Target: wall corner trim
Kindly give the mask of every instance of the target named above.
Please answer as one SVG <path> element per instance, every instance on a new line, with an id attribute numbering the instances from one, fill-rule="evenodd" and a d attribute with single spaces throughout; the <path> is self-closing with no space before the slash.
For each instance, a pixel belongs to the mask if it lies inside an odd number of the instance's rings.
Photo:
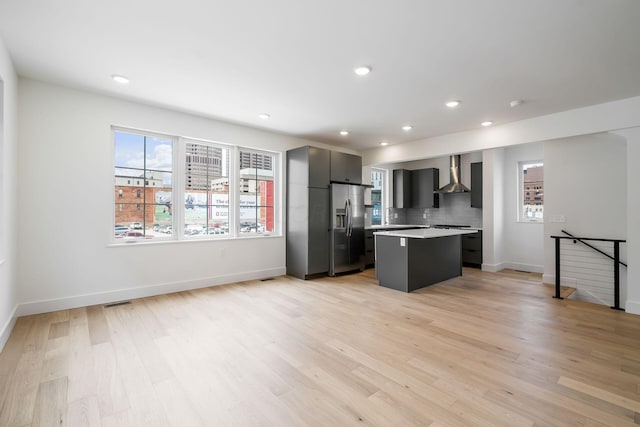
<path id="1" fill-rule="evenodd" d="M 543 274 L 542 280 L 544 284 L 548 284 L 555 285 L 555 274 Z"/>
<path id="2" fill-rule="evenodd" d="M 635 301 L 627 300 L 625 305 L 625 309 L 626 313 L 637 315 L 640 315 L 640 301 Z"/>
<path id="3" fill-rule="evenodd" d="M 5 345 L 8 340 L 15 325 L 17 319 L 16 314 L 18 306 L 16 305 L 13 309 L 9 317 L 5 323 L 0 331 L 0 353 L 3 350 Z"/>
<path id="4" fill-rule="evenodd" d="M 481 267 L 482 272 L 483 271 L 492 272 L 497 272 L 502 270 L 505 268 L 503 264 L 504 263 L 492 264 L 483 263 Z"/>

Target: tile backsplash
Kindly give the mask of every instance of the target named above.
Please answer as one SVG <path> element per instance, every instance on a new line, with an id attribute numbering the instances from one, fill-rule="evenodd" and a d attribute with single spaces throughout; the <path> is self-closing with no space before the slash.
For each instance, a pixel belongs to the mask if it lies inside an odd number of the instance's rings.
<path id="1" fill-rule="evenodd" d="M 439 208 L 417 209 L 410 208 L 406 209 L 401 209 L 389 208 L 388 215 L 388 224 L 428 224 L 432 225 L 439 224 L 464 225 L 481 228 L 482 226 L 482 208 L 472 208 L 470 205 L 470 193 L 451 193 L 449 194 L 441 194 L 440 199 Z M 368 224 L 370 224 L 370 209 L 367 216 Z"/>

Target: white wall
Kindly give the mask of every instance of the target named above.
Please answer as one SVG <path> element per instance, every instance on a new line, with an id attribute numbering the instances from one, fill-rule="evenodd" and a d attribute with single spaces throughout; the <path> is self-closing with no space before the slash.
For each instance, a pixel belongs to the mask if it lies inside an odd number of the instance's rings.
<path id="1" fill-rule="evenodd" d="M 515 146 L 505 147 L 504 152 L 503 174 L 504 192 L 503 218 L 504 224 L 504 232 L 502 245 L 503 249 L 503 267 L 526 271 L 542 273 L 544 269 L 544 227 L 542 223 L 517 222 L 518 211 L 518 161 L 544 160 L 544 143 L 529 143 Z M 545 189 L 548 184 L 545 175 Z"/>
<path id="2" fill-rule="evenodd" d="M 20 78 L 19 89 L 19 128 L 20 132 L 18 258 L 20 315 L 178 290 L 283 274 L 285 270 L 285 237 L 260 237 L 237 240 L 143 244 L 109 247 L 113 205 L 113 180 L 111 124 L 283 152 L 288 149 L 311 143 L 309 141 L 112 98 Z"/>
<path id="3" fill-rule="evenodd" d="M 17 152 L 18 148 L 17 135 L 17 78 L 10 58 L 1 38 L 0 41 L 0 100 L 1 104 L 0 109 L 0 351 L 4 347 L 15 322 L 15 315 L 17 298 L 16 263 L 16 208 Z"/>
<path id="4" fill-rule="evenodd" d="M 503 269 L 504 213 L 504 150 L 502 147 L 483 151 L 483 260 L 482 269 L 488 271 L 498 271 Z"/>
<path id="5" fill-rule="evenodd" d="M 548 141 L 544 143 L 545 163 L 545 208 L 544 243 L 545 247 L 544 278 L 545 283 L 555 283 L 555 250 L 552 235 L 562 235 L 561 230 L 565 230 L 577 236 L 618 239 L 627 239 L 627 161 L 626 140 L 621 136 L 610 134 L 596 134 L 584 136 Z M 564 222 L 550 222 L 550 217 L 564 215 Z M 626 260 L 628 255 L 626 245 L 621 245 L 622 258 Z M 578 284 L 578 291 L 589 291 L 589 287 Z M 621 292 L 626 295 L 626 280 L 621 285 Z"/>
<path id="6" fill-rule="evenodd" d="M 640 155 L 640 127 L 627 129 L 615 133 L 622 136 L 626 139 L 627 147 L 627 232 L 628 239 L 626 245 L 627 249 L 627 258 L 629 261 L 627 273 L 627 289 L 626 310 L 633 313 L 640 314 L 640 263 L 631 263 L 632 260 L 640 260 L 640 221 L 637 216 L 640 211 L 640 192 L 637 187 L 640 182 L 640 169 L 639 165 Z"/>

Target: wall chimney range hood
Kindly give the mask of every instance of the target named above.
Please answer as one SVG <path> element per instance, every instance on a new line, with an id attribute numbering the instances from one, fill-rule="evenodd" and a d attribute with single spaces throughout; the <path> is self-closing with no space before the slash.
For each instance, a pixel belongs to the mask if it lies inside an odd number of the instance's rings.
<path id="1" fill-rule="evenodd" d="M 450 158 L 450 183 L 440 188 L 437 192 L 440 193 L 456 193 L 469 192 L 470 190 L 460 182 L 461 175 L 460 174 L 460 155 L 451 155 Z"/>

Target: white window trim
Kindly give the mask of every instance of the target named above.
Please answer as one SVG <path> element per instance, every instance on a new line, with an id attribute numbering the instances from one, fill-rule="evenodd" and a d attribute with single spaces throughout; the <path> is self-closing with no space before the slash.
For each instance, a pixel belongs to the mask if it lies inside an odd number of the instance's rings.
<path id="1" fill-rule="evenodd" d="M 525 218 L 523 210 L 524 206 L 523 202 L 524 200 L 524 175 L 522 172 L 523 166 L 529 164 L 534 164 L 539 163 L 544 165 L 544 160 L 530 160 L 528 161 L 517 161 L 517 186 L 518 184 L 517 193 L 517 202 L 516 216 L 517 214 L 516 222 L 520 223 L 535 224 L 544 224 L 544 212 L 543 214 L 543 218 L 541 219 L 536 218 L 530 219 Z"/>
<path id="2" fill-rule="evenodd" d="M 386 209 L 389 204 L 389 200 L 388 193 L 389 195 L 388 179 L 388 175 L 389 170 L 387 169 L 372 167 L 370 172 L 376 171 L 381 173 L 382 175 L 381 200 L 380 215 L 381 226 L 385 224 L 385 215 Z"/>
<path id="3" fill-rule="evenodd" d="M 172 143 L 172 161 L 174 166 L 176 163 L 176 148 L 178 144 L 178 138 L 174 136 L 156 132 L 118 126 L 112 124 L 111 129 L 111 137 L 110 141 L 111 173 L 112 179 L 115 168 L 115 136 L 116 132 L 124 132 L 158 138 L 170 139 Z M 111 224 L 107 231 L 109 238 L 109 246 L 126 246 L 135 243 L 152 243 L 151 239 L 129 239 L 125 241 L 115 238 L 114 233 L 114 227 L 116 223 L 115 215 L 115 211 L 117 203 L 117 199 L 113 199 L 113 203 L 111 211 Z M 174 232 L 170 236 L 154 237 L 154 242 L 158 243 L 176 240 L 176 236 Z M 176 193 L 175 168 L 172 168 L 172 187 L 171 189 L 172 195 Z M 172 217 L 172 230 L 175 229 L 175 217 Z M 114 189 L 113 182 L 110 187 L 110 194 L 113 195 Z"/>
<path id="4" fill-rule="evenodd" d="M 188 137 L 184 137 L 113 125 L 111 129 L 111 177 L 115 169 L 115 132 L 123 132 L 172 140 L 173 151 L 172 160 L 172 202 L 173 206 L 172 225 L 172 235 L 165 237 L 156 236 L 152 239 L 143 238 L 126 240 L 116 239 L 114 235 L 115 215 L 117 199 L 113 198 L 113 183 L 109 188 L 109 193 L 112 197 L 111 220 L 108 229 L 108 247 L 119 247 L 136 245 L 220 241 L 231 240 L 276 237 L 282 237 L 282 227 L 283 209 L 281 205 L 283 186 L 281 180 L 282 174 L 282 153 L 258 148 L 234 145 L 217 141 L 206 140 Z M 229 149 L 229 235 L 208 235 L 184 236 L 184 224 L 185 218 L 182 203 L 175 203 L 184 199 L 185 189 L 185 167 L 186 145 L 189 142 L 199 143 L 204 145 L 223 146 Z M 240 150 L 245 150 L 257 153 L 267 154 L 273 156 L 274 185 L 274 231 L 262 233 L 240 233 L 239 227 L 240 221 L 239 190 L 238 186 L 240 173 L 240 165 L 238 158 Z"/>
<path id="5" fill-rule="evenodd" d="M 281 193 L 282 184 L 280 178 L 282 176 L 281 165 L 281 154 L 277 152 L 262 149 L 252 148 L 244 146 L 236 146 L 234 154 L 235 167 L 234 180 L 234 205 L 236 209 L 236 213 L 234 216 L 234 228 L 237 237 L 242 239 L 260 236 L 282 236 L 282 209 L 279 201 L 282 200 Z M 238 161 L 238 153 L 242 150 L 249 151 L 260 154 L 265 154 L 273 156 L 274 190 L 274 200 L 273 204 L 274 210 L 274 231 L 262 233 L 240 233 L 240 221 L 235 221 L 240 219 L 240 211 L 238 179 L 240 175 L 240 165 Z"/>

